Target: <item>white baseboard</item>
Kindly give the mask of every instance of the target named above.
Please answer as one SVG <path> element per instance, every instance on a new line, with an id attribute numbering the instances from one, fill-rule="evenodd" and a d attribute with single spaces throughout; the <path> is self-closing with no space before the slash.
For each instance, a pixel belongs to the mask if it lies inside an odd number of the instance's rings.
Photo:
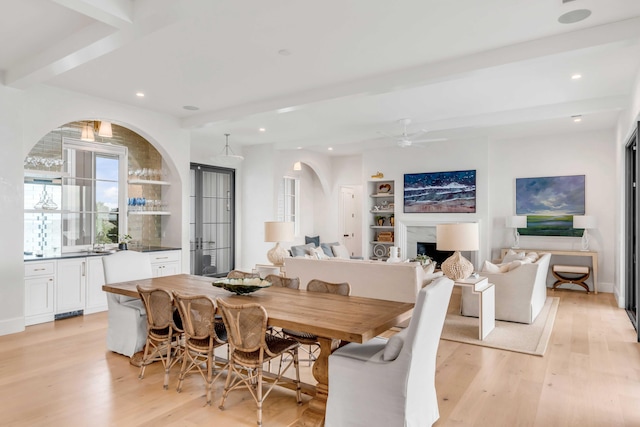
<path id="1" fill-rule="evenodd" d="M 0 321 L 0 336 L 5 335 L 22 332 L 25 330 L 25 321 L 24 317 L 19 317 L 17 318 L 7 319 Z"/>

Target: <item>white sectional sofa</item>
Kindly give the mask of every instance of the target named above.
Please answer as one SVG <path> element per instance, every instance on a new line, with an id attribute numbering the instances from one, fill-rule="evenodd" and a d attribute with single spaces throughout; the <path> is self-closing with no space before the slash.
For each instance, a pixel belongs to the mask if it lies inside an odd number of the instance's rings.
<path id="1" fill-rule="evenodd" d="M 480 272 L 480 275 L 487 277 L 489 282 L 495 284 L 495 319 L 500 320 L 531 324 L 537 317 L 544 305 L 547 297 L 547 287 L 546 283 L 551 255 L 546 253 L 541 255 L 535 262 L 523 264 L 510 271 L 499 273 Z M 462 315 L 478 317 L 478 296 L 472 293 L 470 289 L 464 288 L 462 294 Z"/>
<path id="2" fill-rule="evenodd" d="M 395 301 L 415 303 L 417 294 L 422 287 L 433 279 L 442 273 L 426 274 L 420 264 L 416 262 L 406 263 L 389 263 L 377 261 L 361 260 L 351 260 L 339 258 L 323 259 L 313 259 L 302 257 L 285 258 L 285 271 L 287 277 L 300 277 L 300 289 L 305 289 L 308 282 L 313 279 L 318 279 L 330 282 L 348 282 L 351 287 L 351 295 Z"/>

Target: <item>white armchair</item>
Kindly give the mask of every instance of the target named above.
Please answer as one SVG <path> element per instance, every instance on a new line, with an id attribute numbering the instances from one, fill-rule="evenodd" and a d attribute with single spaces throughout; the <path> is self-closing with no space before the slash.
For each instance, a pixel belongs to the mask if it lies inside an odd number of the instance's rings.
<path id="1" fill-rule="evenodd" d="M 137 352 L 141 351 L 145 345 L 147 333 L 147 320 L 143 302 L 139 299 L 111 293 L 107 293 L 108 315 L 107 349 L 130 357 Z M 107 284 L 153 277 L 150 260 L 147 254 L 133 251 L 121 251 L 111 255 L 102 257 L 106 285 Z"/>
<path id="2" fill-rule="evenodd" d="M 362 344 L 351 343 L 336 350 L 329 358 L 329 390 L 325 423 L 326 427 L 371 426 L 399 427 L 410 426 L 431 426 L 439 417 L 439 413 L 435 385 L 436 353 L 454 282 L 447 277 L 439 277 L 419 291 L 409 327 L 389 339 L 375 338 Z"/>
<path id="3" fill-rule="evenodd" d="M 547 287 L 546 282 L 551 254 L 546 253 L 541 255 L 536 262 L 523 264 L 513 270 L 503 273 L 493 273 L 481 272 L 480 275 L 487 277 L 489 282 L 495 285 L 495 319 L 529 324 L 533 323 L 544 306 L 547 296 Z M 478 296 L 472 293 L 469 288 L 462 289 L 461 311 L 464 316 L 478 317 Z"/>

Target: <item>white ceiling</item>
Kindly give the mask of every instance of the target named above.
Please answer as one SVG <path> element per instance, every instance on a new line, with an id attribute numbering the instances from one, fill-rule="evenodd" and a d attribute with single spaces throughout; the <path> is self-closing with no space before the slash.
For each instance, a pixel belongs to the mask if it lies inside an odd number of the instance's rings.
<path id="1" fill-rule="evenodd" d="M 316 2 L 293 0 L 216 1 L 212 0 L 0 0 L 0 68 L 3 85 L 23 89 L 43 84 L 83 93 L 176 116 L 198 144 L 212 144 L 214 154 L 224 145 L 224 133 L 231 133 L 230 146 L 273 143 L 282 148 L 306 148 L 325 151 L 331 145 L 335 154 L 348 154 L 370 147 L 393 146 L 393 142 L 379 133 L 398 134 L 401 129 L 398 119 L 412 118 L 409 131 L 429 130 L 427 138 L 505 138 L 614 128 L 620 110 L 626 107 L 640 66 L 640 1 L 636 0 L 473 0 L 339 0 Z M 560 24 L 556 19 L 565 11 L 587 8 L 593 12 L 588 19 L 574 24 Z M 572 122 L 572 115 L 584 116 L 580 124 Z M 200 107 L 198 111 L 184 110 L 187 105 Z M 569 78 L 574 73 L 582 74 L 580 81 Z M 136 91 L 144 91 L 145 98 L 135 97 Z"/>

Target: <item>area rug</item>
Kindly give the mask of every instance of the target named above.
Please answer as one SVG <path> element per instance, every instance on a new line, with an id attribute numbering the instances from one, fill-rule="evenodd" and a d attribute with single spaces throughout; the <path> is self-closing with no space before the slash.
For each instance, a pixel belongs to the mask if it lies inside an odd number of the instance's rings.
<path id="1" fill-rule="evenodd" d="M 478 339 L 478 319 L 473 317 L 467 317 L 454 313 L 448 313 L 445 322 L 441 338 L 447 340 L 488 347 L 534 355 L 543 356 L 546 350 L 553 327 L 560 299 L 556 297 L 547 297 L 544 307 L 532 325 L 501 321 L 496 321 L 495 329 L 482 341 Z"/>

